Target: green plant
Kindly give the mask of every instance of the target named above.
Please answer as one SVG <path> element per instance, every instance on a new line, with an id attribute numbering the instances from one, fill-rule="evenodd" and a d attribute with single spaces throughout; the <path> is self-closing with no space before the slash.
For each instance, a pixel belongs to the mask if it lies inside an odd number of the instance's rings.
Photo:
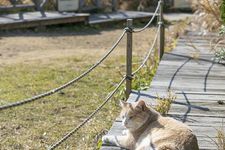
<path id="1" fill-rule="evenodd" d="M 224 60 L 225 58 L 225 49 L 223 48 L 221 48 L 214 53 L 216 58 L 219 60 Z"/>
<path id="2" fill-rule="evenodd" d="M 169 112 L 172 102 L 176 99 L 176 97 L 173 92 L 169 91 L 167 96 L 166 97 L 162 97 L 158 96 L 157 99 L 158 104 L 155 108 L 157 112 L 158 111 L 160 114 L 165 115 Z"/>
<path id="3" fill-rule="evenodd" d="M 152 57 L 150 57 L 148 61 L 147 61 L 145 65 L 134 77 L 132 84 L 132 89 L 137 90 L 145 90 L 149 88 L 150 86 L 150 84 L 156 71 L 158 62 L 158 57 L 156 56 Z M 138 64 L 134 65 L 134 67 L 136 69 L 140 64 L 137 65 Z M 135 67 L 135 66 L 137 66 L 137 67 Z"/>
<path id="4" fill-rule="evenodd" d="M 220 5 L 221 18 L 224 24 L 225 22 L 225 0 L 222 0 L 221 7 Z"/>
<path id="5" fill-rule="evenodd" d="M 225 48 L 220 46 L 220 44 L 225 42 L 225 27 L 223 24 L 220 28 L 219 33 L 220 37 L 217 39 L 216 39 L 214 43 L 215 43 L 212 47 L 212 43 L 211 46 L 211 50 L 214 51 L 215 58 L 220 61 L 221 60 L 225 60 Z"/>

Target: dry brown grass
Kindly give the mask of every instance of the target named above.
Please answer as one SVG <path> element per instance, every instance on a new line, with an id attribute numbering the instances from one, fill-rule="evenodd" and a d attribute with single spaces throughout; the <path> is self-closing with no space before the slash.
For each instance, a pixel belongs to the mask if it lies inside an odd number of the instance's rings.
<path id="1" fill-rule="evenodd" d="M 166 37 L 165 42 L 166 46 L 165 47 L 165 51 L 168 52 L 175 48 L 177 41 L 176 39 L 183 34 L 185 34 L 187 27 L 189 23 L 189 20 L 188 19 L 183 21 L 173 23 L 169 26 L 168 27 L 167 29 L 166 27 L 166 34 L 165 39 Z"/>
<path id="2" fill-rule="evenodd" d="M 28 97 L 51 89 L 68 81 L 90 67 L 90 65 L 97 61 L 114 42 L 121 33 L 122 29 L 107 29 L 103 30 L 97 29 L 82 29 L 83 27 L 78 29 L 66 29 L 60 28 L 60 30 L 54 29 L 44 33 L 38 33 L 32 32 L 22 33 L 18 32 L 5 34 L 0 40 L 1 47 L 0 50 L 1 57 L 0 66 L 0 104 L 4 104 Z M 51 144 L 58 140 L 85 119 L 90 113 L 94 111 L 99 104 L 103 102 L 108 93 L 113 89 L 121 78 L 121 76 L 118 72 L 119 69 L 124 75 L 125 50 L 126 40 L 124 39 L 112 55 L 99 67 L 87 77 L 78 83 L 65 90 L 61 93 L 48 97 L 42 100 L 13 109 L 1 111 L 0 120 L 0 150 L 17 149 L 36 149 L 40 150 L 45 149 Z M 97 116 L 85 126 L 80 131 L 65 142 L 59 149 L 83 149 L 81 150 L 95 149 L 97 144 L 96 142 L 104 131 L 110 128 L 111 124 L 115 119 L 118 114 L 119 110 L 117 103 L 118 98 L 115 98 L 107 104 Z M 140 62 L 151 44 L 155 31 L 155 27 L 142 33 L 134 35 L 134 55 L 136 62 Z"/>
<path id="3" fill-rule="evenodd" d="M 218 150 L 225 150 L 225 133 L 223 128 L 219 129 L 217 131 L 217 136 L 218 140 L 217 138 L 217 144 Z"/>
<path id="4" fill-rule="evenodd" d="M 158 96 L 157 101 L 158 103 L 156 107 L 155 106 L 156 112 L 157 110 L 160 114 L 164 115 L 167 115 L 170 109 L 172 102 L 176 99 L 176 95 L 171 91 L 169 91 L 167 96 L 163 97 Z"/>
<path id="5" fill-rule="evenodd" d="M 194 17 L 192 25 L 193 25 L 194 29 L 199 30 L 200 30 L 204 33 L 206 33 L 208 31 L 213 31 L 218 29 L 218 28 L 222 23 L 222 21 L 220 17 L 220 7 L 222 0 L 194 0 L 196 1 L 192 1 L 193 8 L 195 9 L 195 17 Z"/>
<path id="6" fill-rule="evenodd" d="M 223 123 L 222 121 L 222 126 L 219 128 L 214 129 L 216 130 L 216 137 L 214 138 L 208 137 L 216 146 L 217 150 L 225 150 L 225 132 Z"/>
<path id="7" fill-rule="evenodd" d="M 121 33 L 121 29 L 82 29 L 77 29 L 73 28 L 66 30 L 60 27 L 60 30 L 54 29 L 44 33 L 35 33 L 31 32 L 23 33 L 9 33 L 0 39 L 1 46 L 0 51 L 1 57 L 0 66 L 0 104 L 4 104 L 28 97 L 42 92 L 62 84 L 76 76 L 88 68 L 92 64 L 98 60 L 113 43 Z M 125 52 L 126 41 L 122 39 L 122 42 L 108 60 L 86 78 L 75 85 L 58 94 L 33 103 L 14 109 L 10 109 L 0 113 L 0 148 L 4 150 L 13 149 L 45 149 L 76 126 L 90 114 L 103 100 L 121 78 L 118 70 L 123 69 L 125 60 L 124 56 Z M 83 128 L 60 147 L 62 149 L 95 149 L 97 144 L 96 142 L 104 131 L 109 128 L 119 112 L 117 101 L 112 100 L 99 114 Z M 134 35 L 134 58 L 140 62 L 151 44 L 155 32 L 155 28 L 144 32 Z M 169 104 L 165 104 L 166 110 Z M 118 101 L 118 98 L 113 99 Z"/>
<path id="8" fill-rule="evenodd" d="M 10 2 L 7 0 L 0 0 L 0 6 L 5 6 L 10 5 Z"/>
<path id="9" fill-rule="evenodd" d="M 4 6 L 11 5 L 10 1 L 8 0 L 0 0 L 0 6 Z M 32 0 L 22 0 L 17 3 L 24 4 L 32 4 Z"/>

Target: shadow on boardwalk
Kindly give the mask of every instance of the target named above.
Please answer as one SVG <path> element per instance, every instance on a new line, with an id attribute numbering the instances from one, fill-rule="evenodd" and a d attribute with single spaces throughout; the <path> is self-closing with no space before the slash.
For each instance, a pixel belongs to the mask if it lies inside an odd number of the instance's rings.
<path id="1" fill-rule="evenodd" d="M 160 63 L 156 74 L 151 84 L 151 87 L 146 91 L 133 91 L 129 99 L 130 102 L 136 101 L 140 99 L 145 100 L 148 104 L 157 105 L 155 100 L 156 96 L 165 97 L 170 90 L 174 92 L 177 98 L 172 104 L 168 115 L 189 125 L 197 136 L 200 148 L 206 150 L 216 150 L 217 146 L 213 140 L 217 141 L 217 133 L 216 129 L 220 129 L 225 118 L 225 108 L 219 101 L 225 102 L 225 64 L 220 62 L 221 63 L 215 61 L 214 56 L 210 51 L 209 41 L 201 37 L 196 33 L 191 32 L 180 38 L 178 41 L 177 47 L 170 53 L 165 53 Z M 192 43 L 199 51 L 199 58 L 195 59 L 191 58 L 191 53 L 194 50 L 187 46 L 187 42 L 189 38 L 194 39 Z M 121 128 L 117 121 L 110 130 L 110 134 L 118 134 Z M 108 149 L 107 146 L 102 149 Z"/>

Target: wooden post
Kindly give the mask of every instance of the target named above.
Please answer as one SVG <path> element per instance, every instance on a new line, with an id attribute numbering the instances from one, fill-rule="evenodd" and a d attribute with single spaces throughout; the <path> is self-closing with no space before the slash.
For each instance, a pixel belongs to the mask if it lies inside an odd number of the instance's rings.
<path id="1" fill-rule="evenodd" d="M 112 0 L 112 11 L 117 11 L 117 3 L 118 5 L 117 1 L 118 0 Z"/>
<path id="2" fill-rule="evenodd" d="M 95 2 L 97 9 L 100 9 L 101 7 L 101 1 L 99 0 L 95 0 Z"/>
<path id="3" fill-rule="evenodd" d="M 126 81 L 126 99 L 128 99 L 131 92 L 132 80 L 132 32 L 133 20 L 131 19 L 127 19 L 127 47 L 126 62 L 126 78 L 127 76 Z"/>
<path id="4" fill-rule="evenodd" d="M 79 0 L 79 7 L 78 12 L 82 12 L 83 8 L 85 4 L 84 0 Z"/>
<path id="5" fill-rule="evenodd" d="M 159 0 L 160 5 L 159 16 L 158 22 L 160 30 L 159 41 L 159 55 L 160 61 L 164 53 L 165 39 L 165 28 L 164 23 L 163 12 L 163 8 L 164 4 L 163 0 Z"/>

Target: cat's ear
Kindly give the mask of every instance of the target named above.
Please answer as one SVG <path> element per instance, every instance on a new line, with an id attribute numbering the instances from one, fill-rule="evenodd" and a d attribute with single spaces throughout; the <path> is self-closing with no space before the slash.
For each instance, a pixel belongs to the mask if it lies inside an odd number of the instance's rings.
<path id="1" fill-rule="evenodd" d="M 127 102 L 120 100 L 120 105 L 121 107 L 125 107 L 127 104 Z"/>
<path id="2" fill-rule="evenodd" d="M 127 102 L 120 100 L 120 106 L 123 107 L 128 107 L 133 110 L 133 108 L 131 104 Z"/>
<path id="3" fill-rule="evenodd" d="M 141 100 L 140 99 L 137 103 L 136 107 L 134 108 L 137 110 L 141 111 L 145 111 L 147 107 L 145 103 L 145 101 Z"/>

